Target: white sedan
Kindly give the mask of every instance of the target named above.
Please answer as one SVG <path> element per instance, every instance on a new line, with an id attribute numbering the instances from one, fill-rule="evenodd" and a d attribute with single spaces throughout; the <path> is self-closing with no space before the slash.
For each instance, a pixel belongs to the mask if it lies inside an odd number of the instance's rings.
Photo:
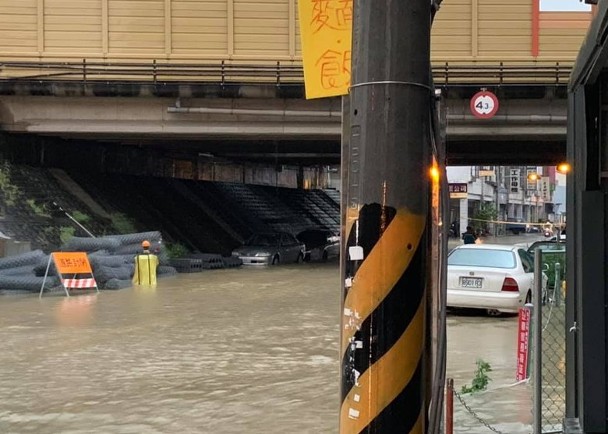
<path id="1" fill-rule="evenodd" d="M 459 246 L 452 250 L 448 257 L 447 298 L 447 307 L 453 307 L 485 309 L 492 313 L 517 313 L 519 308 L 525 304 L 531 302 L 534 283 L 534 261 L 533 256 L 520 246 L 484 244 L 469 244 Z M 547 277 L 543 272 L 543 287 L 546 286 Z"/>

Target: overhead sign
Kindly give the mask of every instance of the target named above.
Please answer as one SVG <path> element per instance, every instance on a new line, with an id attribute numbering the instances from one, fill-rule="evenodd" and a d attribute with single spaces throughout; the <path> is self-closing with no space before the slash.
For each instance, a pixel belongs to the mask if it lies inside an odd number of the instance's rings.
<path id="1" fill-rule="evenodd" d="M 498 99 L 494 93 L 485 90 L 477 93 L 471 98 L 470 103 L 470 107 L 472 114 L 478 118 L 487 119 L 492 118 L 497 112 L 499 108 L 499 103 Z"/>
<path id="2" fill-rule="evenodd" d="M 306 99 L 344 95 L 349 93 L 351 75 L 351 49 L 353 6 L 353 0 L 299 0 L 299 21 L 301 37 Z"/>
<path id="3" fill-rule="evenodd" d="M 449 186 L 449 190 L 450 198 L 455 199 L 466 199 L 468 196 L 468 184 L 466 183 L 450 183 Z"/>

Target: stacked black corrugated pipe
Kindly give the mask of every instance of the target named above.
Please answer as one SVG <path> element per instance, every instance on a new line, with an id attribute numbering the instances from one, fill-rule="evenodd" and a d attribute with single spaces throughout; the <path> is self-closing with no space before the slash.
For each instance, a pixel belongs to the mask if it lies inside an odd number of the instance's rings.
<path id="1" fill-rule="evenodd" d="M 134 256 L 142 251 L 141 242 L 145 240 L 151 241 L 150 251 L 158 256 L 160 264 L 156 274 L 160 278 L 177 274 L 176 269 L 169 265 L 169 259 L 159 231 L 146 232 L 90 238 L 73 237 L 60 250 L 65 251 L 75 251 L 88 253 L 94 276 L 100 289 L 120 289 L 132 286 L 131 280 L 134 272 Z M 40 292 L 49 260 L 49 255 L 39 250 L 15 256 L 0 259 L 0 292 L 5 294 L 28 293 L 35 293 Z M 44 285 L 47 292 L 58 287 L 60 283 L 55 269 L 51 265 Z"/>

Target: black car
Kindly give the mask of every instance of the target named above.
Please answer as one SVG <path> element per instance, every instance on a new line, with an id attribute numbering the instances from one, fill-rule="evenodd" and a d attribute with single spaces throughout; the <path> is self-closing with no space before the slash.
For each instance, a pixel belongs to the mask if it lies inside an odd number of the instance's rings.
<path id="1" fill-rule="evenodd" d="M 334 258 L 338 258 L 340 253 L 340 237 L 331 231 L 323 229 L 307 229 L 296 235 L 297 239 L 305 245 L 304 256 L 304 261 L 326 261 Z"/>

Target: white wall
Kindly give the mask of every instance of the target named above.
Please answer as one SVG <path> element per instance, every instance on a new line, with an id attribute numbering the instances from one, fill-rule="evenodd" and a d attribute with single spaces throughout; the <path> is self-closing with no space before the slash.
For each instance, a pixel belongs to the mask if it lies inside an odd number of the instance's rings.
<path id="1" fill-rule="evenodd" d="M 448 182 L 466 182 L 468 183 L 471 179 L 471 166 L 449 166 L 446 168 L 447 174 Z"/>

